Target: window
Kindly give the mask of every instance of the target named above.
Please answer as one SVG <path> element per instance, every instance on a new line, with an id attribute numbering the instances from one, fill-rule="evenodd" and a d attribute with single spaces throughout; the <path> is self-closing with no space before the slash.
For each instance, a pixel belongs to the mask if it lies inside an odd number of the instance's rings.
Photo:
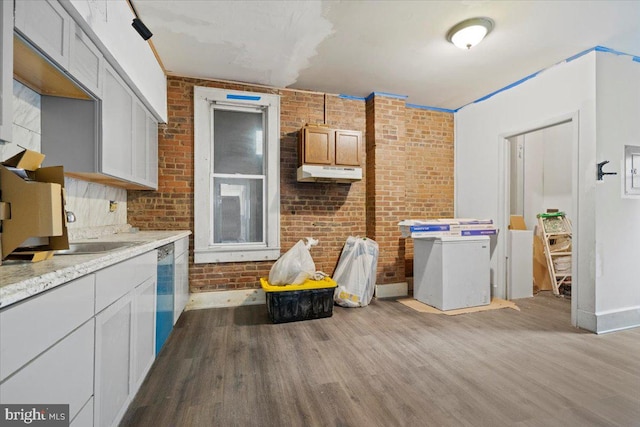
<path id="1" fill-rule="evenodd" d="M 194 87 L 194 94 L 195 211 L 194 263 L 250 261 L 277 259 L 280 255 L 279 240 L 279 95 L 232 91 L 200 87 Z"/>

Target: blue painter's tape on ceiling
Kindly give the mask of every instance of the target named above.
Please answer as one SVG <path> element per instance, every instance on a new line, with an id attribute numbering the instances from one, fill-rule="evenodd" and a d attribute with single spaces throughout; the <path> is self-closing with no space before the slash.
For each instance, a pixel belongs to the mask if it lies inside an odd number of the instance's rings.
<path id="1" fill-rule="evenodd" d="M 341 94 L 337 97 L 344 99 L 355 100 L 365 101 L 367 99 L 363 97 L 361 97 L 342 94 Z"/>
<path id="2" fill-rule="evenodd" d="M 402 99 L 406 99 L 409 97 L 406 95 L 401 95 L 383 92 L 373 92 L 368 96 L 366 98 L 367 101 L 371 99 L 375 96 L 382 96 L 390 98 Z"/>
<path id="3" fill-rule="evenodd" d="M 259 101 L 261 98 L 261 96 L 238 95 L 231 94 L 227 94 L 226 97 L 227 99 L 236 100 L 238 100 Z"/>
<path id="4" fill-rule="evenodd" d="M 420 105 L 407 103 L 406 107 L 433 111 L 449 113 L 455 113 L 457 110 L 448 109 L 444 108 Z"/>

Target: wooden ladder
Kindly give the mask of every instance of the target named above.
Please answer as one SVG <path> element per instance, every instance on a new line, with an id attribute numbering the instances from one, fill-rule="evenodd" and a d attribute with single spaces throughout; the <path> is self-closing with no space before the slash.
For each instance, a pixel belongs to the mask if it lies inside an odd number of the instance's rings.
<path id="1" fill-rule="evenodd" d="M 565 285 L 566 288 L 571 286 L 571 279 L 572 231 L 571 224 L 563 212 L 556 212 L 552 213 L 537 214 L 539 225 L 543 237 L 545 257 L 554 295 L 560 296 L 560 286 Z M 558 263 L 562 263 L 564 268 L 558 268 Z"/>

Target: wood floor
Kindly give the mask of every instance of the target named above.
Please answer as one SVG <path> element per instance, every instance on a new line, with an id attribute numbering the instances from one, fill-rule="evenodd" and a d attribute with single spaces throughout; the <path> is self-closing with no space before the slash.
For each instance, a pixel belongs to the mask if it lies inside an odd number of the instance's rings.
<path id="1" fill-rule="evenodd" d="M 538 426 L 640 426 L 640 328 L 598 336 L 570 327 L 570 301 L 542 293 L 535 297 L 516 301 L 522 311 L 507 309 L 454 316 L 419 313 L 392 300 L 376 300 L 367 308 L 351 309 L 336 307 L 332 318 L 275 325 L 268 321 L 265 305 L 184 312 L 123 421 L 121 426 Z"/>

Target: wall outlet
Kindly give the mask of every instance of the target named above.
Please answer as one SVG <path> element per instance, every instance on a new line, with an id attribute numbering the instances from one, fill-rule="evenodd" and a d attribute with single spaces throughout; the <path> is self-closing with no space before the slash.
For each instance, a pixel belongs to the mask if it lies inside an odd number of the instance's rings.
<path id="1" fill-rule="evenodd" d="M 109 212 L 115 212 L 117 211 L 118 203 L 115 201 L 109 201 Z"/>

